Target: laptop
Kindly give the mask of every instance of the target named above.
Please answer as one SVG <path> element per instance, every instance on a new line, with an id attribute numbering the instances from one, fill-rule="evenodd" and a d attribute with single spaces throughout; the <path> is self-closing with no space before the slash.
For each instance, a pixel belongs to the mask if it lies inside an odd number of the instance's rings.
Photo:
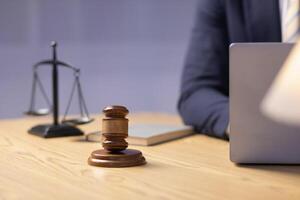
<path id="1" fill-rule="evenodd" d="M 300 164 L 300 127 L 295 127 L 280 123 L 274 121 L 263 114 L 260 109 L 261 103 L 264 96 L 271 85 L 273 80 L 284 62 L 293 46 L 293 44 L 277 43 L 237 43 L 230 46 L 230 129 L 230 158 L 232 162 L 239 163 L 268 164 Z"/>

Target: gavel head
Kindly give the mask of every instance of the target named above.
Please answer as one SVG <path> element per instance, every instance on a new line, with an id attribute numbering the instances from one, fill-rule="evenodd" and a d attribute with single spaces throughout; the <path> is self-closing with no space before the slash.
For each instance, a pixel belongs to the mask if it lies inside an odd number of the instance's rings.
<path id="1" fill-rule="evenodd" d="M 103 112 L 105 115 L 105 117 L 116 118 L 125 118 L 126 116 L 129 112 L 127 108 L 123 106 L 117 105 L 112 105 L 114 106 L 109 106 L 105 108 L 104 108 Z"/>
<path id="2" fill-rule="evenodd" d="M 103 112 L 105 116 L 102 121 L 102 134 L 104 138 L 102 145 L 104 149 L 112 153 L 116 152 L 116 153 L 126 149 L 128 147 L 128 143 L 126 142 L 125 138 L 128 137 L 128 120 L 126 116 L 129 112 L 127 108 L 123 106 L 119 106 L 113 105 L 115 106 L 109 106 L 104 109 Z"/>

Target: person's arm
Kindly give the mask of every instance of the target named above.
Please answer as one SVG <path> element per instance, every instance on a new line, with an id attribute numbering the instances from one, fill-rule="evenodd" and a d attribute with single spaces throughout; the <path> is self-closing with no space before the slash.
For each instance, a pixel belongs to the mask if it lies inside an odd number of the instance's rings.
<path id="1" fill-rule="evenodd" d="M 196 131 L 217 137 L 226 138 L 226 129 L 229 123 L 228 76 L 228 40 L 226 25 L 226 18 L 224 5 L 218 0 L 201 0 L 198 7 L 196 23 L 193 31 L 189 49 L 186 59 L 185 65 L 182 77 L 180 98 L 178 104 L 179 112 L 183 119 L 185 124 L 194 126 Z"/>

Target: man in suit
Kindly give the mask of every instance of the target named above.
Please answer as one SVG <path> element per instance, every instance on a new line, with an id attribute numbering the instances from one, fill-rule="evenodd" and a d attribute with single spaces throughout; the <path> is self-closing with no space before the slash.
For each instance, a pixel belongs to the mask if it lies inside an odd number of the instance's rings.
<path id="1" fill-rule="evenodd" d="M 181 86 L 181 92 L 178 104 L 178 110 L 184 121 L 188 125 L 192 125 L 195 129 L 198 132 L 221 138 L 228 138 L 229 116 L 229 44 L 239 42 L 269 42 L 294 41 L 299 31 L 299 0 L 199 0 L 195 27 L 192 33 L 192 37 L 183 72 Z"/>

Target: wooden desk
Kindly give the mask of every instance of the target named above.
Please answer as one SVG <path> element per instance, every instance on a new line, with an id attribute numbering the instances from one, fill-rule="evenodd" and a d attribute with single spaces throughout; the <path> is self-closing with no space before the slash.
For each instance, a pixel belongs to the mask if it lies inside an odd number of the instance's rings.
<path id="1" fill-rule="evenodd" d="M 65 199 L 103 199 L 107 200 L 112 199 L 152 199 L 172 200 L 177 199 L 183 200 L 190 199 L 244 199 L 300 199 L 300 166 L 237 166 L 228 160 L 229 146 L 228 142 L 200 135 L 196 135 L 179 140 L 151 147 L 134 147 L 142 150 L 148 162 L 145 166 L 138 167 L 113 169 L 92 167 L 87 164 L 87 159 L 91 152 L 100 147 L 99 143 L 84 142 L 81 137 L 76 137 L 49 139 L 44 139 L 27 134 L 27 130 L 33 125 L 48 120 L 45 118 L 26 118 L 14 120 L 0 120 L 0 199 L 47 199 L 52 200 Z M 179 117 L 159 114 L 131 114 L 131 123 L 145 122 L 180 123 Z M 95 123 L 86 126 L 82 129 L 91 131 L 100 127 L 100 121 L 99 116 Z"/>

